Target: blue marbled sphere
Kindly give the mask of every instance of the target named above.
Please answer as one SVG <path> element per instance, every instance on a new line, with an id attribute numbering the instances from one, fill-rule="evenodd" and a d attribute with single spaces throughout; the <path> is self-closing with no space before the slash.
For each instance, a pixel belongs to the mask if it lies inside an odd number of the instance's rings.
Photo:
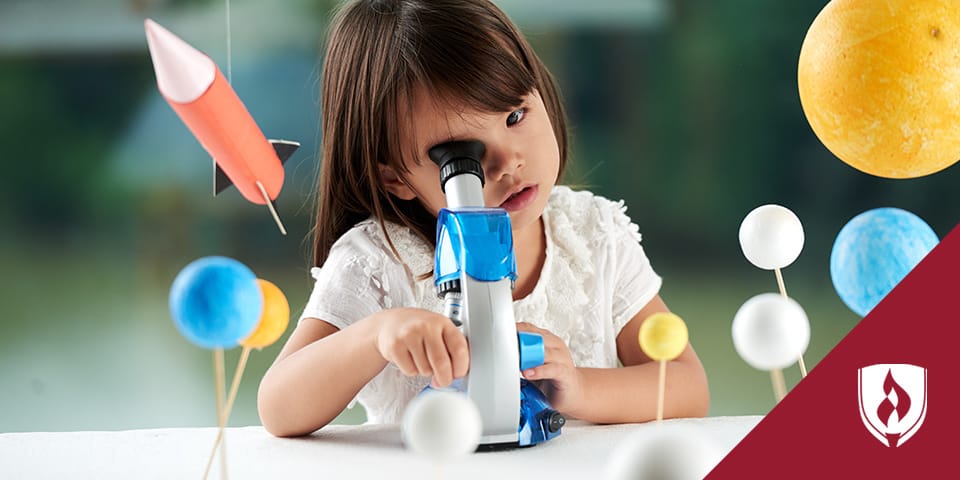
<path id="1" fill-rule="evenodd" d="M 898 208 L 878 208 L 861 213 L 849 221 L 841 230 L 835 240 L 830 257 L 830 272 L 834 287 L 843 302 L 854 312 L 861 316 L 867 315 L 940 241 L 932 228 L 915 214 Z"/>
<path id="2" fill-rule="evenodd" d="M 171 286 L 169 304 L 174 323 L 182 335 L 193 343 L 205 348 L 232 348 L 256 329 L 263 309 L 263 297 L 255 275 L 248 267 L 233 259 L 217 256 L 196 259 L 181 270 Z"/>

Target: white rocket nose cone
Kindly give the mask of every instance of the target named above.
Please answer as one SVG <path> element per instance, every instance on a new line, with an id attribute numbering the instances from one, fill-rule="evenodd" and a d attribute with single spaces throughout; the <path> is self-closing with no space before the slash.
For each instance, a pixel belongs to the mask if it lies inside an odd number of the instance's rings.
<path id="1" fill-rule="evenodd" d="M 166 99 L 179 103 L 189 103 L 197 99 L 207 90 L 214 80 L 216 72 L 216 66 L 210 58 L 152 20 L 147 18 L 144 23 L 148 45 L 157 78 L 158 88 Z"/>

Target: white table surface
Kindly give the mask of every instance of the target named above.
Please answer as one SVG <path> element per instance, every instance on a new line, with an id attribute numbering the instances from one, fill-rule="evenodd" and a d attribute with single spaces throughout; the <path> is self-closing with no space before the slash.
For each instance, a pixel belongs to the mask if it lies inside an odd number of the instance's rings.
<path id="1" fill-rule="evenodd" d="M 570 478 L 596 480 L 602 479 L 612 452 L 628 438 L 652 434 L 657 428 L 694 430 L 723 454 L 729 451 L 761 420 L 761 415 L 668 420 L 660 424 L 595 425 L 576 421 L 568 422 L 559 438 L 533 447 L 506 451 L 477 453 L 441 465 L 402 447 L 399 425 L 331 425 L 309 436 L 291 439 L 274 438 L 261 427 L 230 428 L 226 430 L 228 477 L 232 479 L 336 479 L 373 478 L 391 480 L 406 478 L 426 479 L 483 479 L 530 478 L 555 479 Z M 135 479 L 201 479 L 217 428 L 175 428 L 102 432 L 0 433 L 0 478 L 7 480 L 26 479 L 126 478 Z M 211 479 L 221 479 L 218 458 L 210 475 Z"/>

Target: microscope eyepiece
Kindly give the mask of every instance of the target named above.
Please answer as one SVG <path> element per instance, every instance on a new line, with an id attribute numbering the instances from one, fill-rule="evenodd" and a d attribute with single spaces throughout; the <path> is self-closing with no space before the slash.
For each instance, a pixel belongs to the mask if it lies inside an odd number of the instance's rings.
<path id="1" fill-rule="evenodd" d="M 480 161 L 485 152 L 485 147 L 481 141 L 453 141 L 436 145 L 428 151 L 429 156 L 440 168 L 440 178 L 441 186 L 444 192 L 447 180 L 461 174 L 467 173 L 475 175 L 480 179 L 482 186 L 485 182 L 484 176 Z"/>

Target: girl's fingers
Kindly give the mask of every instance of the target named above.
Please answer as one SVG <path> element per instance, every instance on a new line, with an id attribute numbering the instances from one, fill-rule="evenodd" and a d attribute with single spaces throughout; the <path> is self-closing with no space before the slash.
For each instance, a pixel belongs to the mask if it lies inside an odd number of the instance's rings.
<path id="1" fill-rule="evenodd" d="M 565 343 L 558 337 L 544 335 L 544 364 L 557 363 L 569 364 L 572 365 L 572 357 Z"/>
<path id="2" fill-rule="evenodd" d="M 539 366 L 532 369 L 524 370 L 523 373 L 524 379 L 533 380 L 554 379 L 560 377 L 562 373 L 562 366 L 555 364 L 546 364 Z"/>
<path id="3" fill-rule="evenodd" d="M 429 361 L 425 352 L 424 339 L 419 338 L 408 345 L 408 350 L 412 358 L 416 368 L 416 373 L 422 376 L 432 376 L 432 372 Z"/>
<path id="4" fill-rule="evenodd" d="M 413 376 L 417 374 L 417 369 L 412 357 L 407 350 L 401 350 L 396 352 L 394 356 L 393 363 L 400 369 L 402 373 L 408 376 Z"/>
<path id="5" fill-rule="evenodd" d="M 444 343 L 448 352 L 451 363 L 452 378 L 462 378 L 467 374 L 469 367 L 469 348 L 466 340 L 463 334 L 456 328 L 451 325 L 449 328 L 445 328 L 442 333 Z"/>
<path id="6" fill-rule="evenodd" d="M 542 336 L 545 348 L 547 349 L 556 348 L 566 348 L 566 346 L 562 339 L 548 330 L 540 328 L 528 323 L 520 322 L 517 325 L 519 331 L 538 334 Z"/>
<path id="7" fill-rule="evenodd" d="M 546 331 L 532 324 L 525 322 L 519 322 L 515 325 L 517 325 L 518 330 L 533 333 L 541 333 Z"/>
<path id="8" fill-rule="evenodd" d="M 436 338 L 429 338 L 425 339 L 425 349 L 436 387 L 442 387 L 449 385 L 452 380 L 452 375 L 451 360 L 442 337 L 442 331 Z"/>

